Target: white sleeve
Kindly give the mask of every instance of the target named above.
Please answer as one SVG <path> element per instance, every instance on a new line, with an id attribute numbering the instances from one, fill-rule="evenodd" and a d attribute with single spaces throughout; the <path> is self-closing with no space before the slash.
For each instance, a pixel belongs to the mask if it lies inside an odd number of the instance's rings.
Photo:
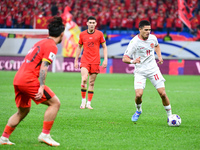
<path id="1" fill-rule="evenodd" d="M 159 45 L 158 44 L 158 41 L 156 35 L 155 37 L 155 46 Z"/>
<path id="2" fill-rule="evenodd" d="M 135 40 L 132 39 L 129 43 L 129 45 L 128 45 L 126 50 L 124 54 L 125 55 L 131 58 L 133 55 L 133 54 L 136 50 L 136 44 Z"/>

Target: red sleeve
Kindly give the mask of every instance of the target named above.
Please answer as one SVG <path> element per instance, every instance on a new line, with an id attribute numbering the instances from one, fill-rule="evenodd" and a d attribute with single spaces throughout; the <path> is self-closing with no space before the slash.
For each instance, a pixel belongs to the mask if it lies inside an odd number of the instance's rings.
<path id="1" fill-rule="evenodd" d="M 83 42 L 81 36 L 82 38 L 82 34 L 80 34 L 79 37 L 79 44 L 82 45 L 83 45 Z"/>
<path id="2" fill-rule="evenodd" d="M 100 32 L 100 43 L 104 43 L 105 41 L 105 40 L 104 36 L 102 32 Z"/>
<path id="3" fill-rule="evenodd" d="M 51 65 L 51 63 L 54 59 L 57 53 L 57 46 L 55 45 L 50 44 L 46 45 L 46 47 L 44 51 L 43 59 L 42 60 L 48 61 Z"/>

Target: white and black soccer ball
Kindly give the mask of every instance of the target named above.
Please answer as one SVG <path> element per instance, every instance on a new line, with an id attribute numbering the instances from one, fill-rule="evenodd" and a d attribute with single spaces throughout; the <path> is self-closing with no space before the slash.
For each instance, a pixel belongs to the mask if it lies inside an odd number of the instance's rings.
<path id="1" fill-rule="evenodd" d="M 169 116 L 167 122 L 169 126 L 173 126 L 176 127 L 181 125 L 181 120 L 180 116 L 176 114 L 173 114 Z"/>

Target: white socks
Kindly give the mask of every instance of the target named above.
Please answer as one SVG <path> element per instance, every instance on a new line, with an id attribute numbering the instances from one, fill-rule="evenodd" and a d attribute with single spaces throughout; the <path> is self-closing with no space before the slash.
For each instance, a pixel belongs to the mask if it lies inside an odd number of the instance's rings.
<path id="1" fill-rule="evenodd" d="M 167 117 L 168 116 L 172 115 L 171 106 L 172 105 L 167 105 L 169 106 L 164 106 L 165 109 L 167 113 Z"/>
<path id="2" fill-rule="evenodd" d="M 135 103 L 136 108 L 138 112 L 142 112 L 142 102 L 141 104 L 137 104 Z"/>
<path id="3" fill-rule="evenodd" d="M 87 105 L 91 105 L 91 101 L 87 101 Z"/>
<path id="4" fill-rule="evenodd" d="M 86 98 L 82 99 L 83 100 L 81 101 L 86 103 Z"/>

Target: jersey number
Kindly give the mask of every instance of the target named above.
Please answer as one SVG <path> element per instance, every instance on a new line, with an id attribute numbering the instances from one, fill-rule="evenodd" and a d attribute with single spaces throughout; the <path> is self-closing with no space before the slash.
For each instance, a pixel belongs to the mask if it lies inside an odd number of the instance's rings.
<path id="1" fill-rule="evenodd" d="M 31 60 L 27 61 L 30 62 L 34 61 L 35 58 L 40 51 L 40 47 L 38 46 L 36 47 L 35 47 L 30 50 L 29 50 L 28 54 L 30 54 L 31 55 L 34 49 L 35 50 L 37 48 L 36 52 L 33 56 Z"/>
<path id="2" fill-rule="evenodd" d="M 155 75 L 154 76 L 155 80 L 159 80 L 159 78 L 157 74 Z"/>
<path id="3" fill-rule="evenodd" d="M 151 55 L 150 54 L 150 50 L 146 50 L 147 56 Z"/>

